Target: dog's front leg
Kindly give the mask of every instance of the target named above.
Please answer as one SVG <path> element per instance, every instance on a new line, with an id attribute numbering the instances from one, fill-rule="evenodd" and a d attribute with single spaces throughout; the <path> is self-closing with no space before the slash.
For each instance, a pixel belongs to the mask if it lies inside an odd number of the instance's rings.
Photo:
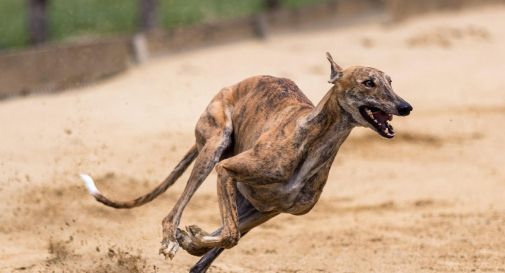
<path id="1" fill-rule="evenodd" d="M 257 226 L 267 221 L 278 214 L 277 212 L 269 213 L 263 213 L 259 211 L 253 206 L 237 191 L 237 202 L 236 200 L 238 211 L 240 236 L 241 238 L 252 229 Z M 222 252 L 225 248 L 214 248 L 210 249 L 206 248 L 204 249 L 197 249 L 201 251 L 201 256 L 204 252 L 206 254 L 191 268 L 190 273 L 205 273 L 212 263 Z M 217 235 L 221 233 L 222 228 L 220 228 L 211 234 L 213 235 Z M 184 244 L 181 244 L 182 247 L 185 247 Z"/>

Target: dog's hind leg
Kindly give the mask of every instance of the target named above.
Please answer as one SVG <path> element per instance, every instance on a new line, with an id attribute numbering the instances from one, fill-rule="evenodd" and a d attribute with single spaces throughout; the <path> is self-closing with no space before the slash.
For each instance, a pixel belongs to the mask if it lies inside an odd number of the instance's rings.
<path id="1" fill-rule="evenodd" d="M 190 273 L 205 273 L 211 265 L 226 248 L 221 248 L 217 247 L 211 249 L 205 253 L 195 265 L 190 269 Z M 242 227 L 241 230 L 241 237 L 248 233 L 253 227 L 265 222 L 273 217 L 278 214 L 273 214 L 267 215 L 262 213 L 258 211 L 254 213 L 255 214 L 250 216 L 251 220 L 246 220 L 251 224 L 255 224 L 246 231 L 245 229 L 242 233 Z"/>
<path id="2" fill-rule="evenodd" d="M 230 112 L 224 102 L 220 97 L 216 97 L 207 108 L 197 123 L 196 132 L 197 145 L 199 146 L 199 153 L 187 184 L 181 196 L 169 214 L 164 219 L 162 223 L 163 229 L 163 238 L 160 253 L 165 255 L 166 258 L 173 258 L 179 246 L 176 237 L 176 231 L 179 224 L 184 209 L 196 191 L 220 159 L 225 151 L 231 144 L 231 136 L 233 131 Z"/>
<path id="3" fill-rule="evenodd" d="M 214 248 L 209 251 L 191 268 L 189 272 L 192 273 L 205 273 L 211 265 L 216 258 L 226 249 L 222 248 Z"/>
<path id="4" fill-rule="evenodd" d="M 238 191 L 236 201 L 239 219 L 239 227 L 241 238 L 252 229 L 257 226 L 265 222 L 278 214 L 279 213 L 262 213 L 255 208 Z M 212 248 L 202 248 L 198 249 L 195 245 L 191 245 L 193 251 L 199 251 L 200 253 L 193 252 L 192 254 L 198 254 L 198 256 L 203 255 L 203 256 L 190 270 L 191 273 L 205 273 L 212 263 L 225 249 L 220 247 Z M 217 229 L 219 230 L 214 231 L 211 235 L 215 236 L 221 234 L 222 228 Z M 195 226 L 190 226 L 188 232 L 191 232 L 191 229 L 195 229 Z M 181 244 L 184 248 L 188 246 L 181 242 Z M 185 234 L 185 232 L 181 232 L 180 234 Z M 190 240 L 189 236 L 187 239 Z"/>

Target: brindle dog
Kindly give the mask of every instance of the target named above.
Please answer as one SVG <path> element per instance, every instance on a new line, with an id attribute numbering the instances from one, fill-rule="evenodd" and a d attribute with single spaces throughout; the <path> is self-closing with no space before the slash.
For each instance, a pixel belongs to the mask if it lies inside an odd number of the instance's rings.
<path id="1" fill-rule="evenodd" d="M 388 123 L 394 115 L 407 116 L 413 107 L 393 92 L 390 77 L 380 70 L 368 67 L 354 66 L 344 70 L 333 61 L 331 55 L 326 53 L 332 69 L 329 82 L 334 85 L 315 107 L 311 102 L 291 80 L 267 76 L 252 77 L 221 90 L 212 100 L 196 125 L 196 142 L 168 177 L 153 191 L 135 200 L 124 202 L 111 201 L 100 193 L 89 176 L 82 175 L 90 193 L 101 203 L 116 208 L 130 208 L 142 205 L 154 199 L 172 185 L 194 159 L 195 164 L 183 193 L 170 213 L 163 219 L 163 238 L 160 253 L 172 259 L 180 246 L 192 255 L 204 256 L 192 267 L 191 272 L 205 272 L 221 252 L 236 245 L 241 237 L 255 227 L 281 213 L 300 215 L 309 212 L 319 199 L 333 161 L 341 145 L 354 127 L 361 126 L 371 128 L 383 137 L 390 138 L 394 136 L 393 127 Z M 217 192 L 223 226 L 212 233 L 208 233 L 195 226 L 190 226 L 183 230 L 178 228 L 182 212 L 195 192 L 215 166 L 218 175 Z"/>

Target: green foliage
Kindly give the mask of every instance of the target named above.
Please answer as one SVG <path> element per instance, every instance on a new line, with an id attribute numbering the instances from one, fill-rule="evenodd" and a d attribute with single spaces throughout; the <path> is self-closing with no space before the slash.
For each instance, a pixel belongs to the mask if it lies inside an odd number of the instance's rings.
<path id="1" fill-rule="evenodd" d="M 51 38 L 59 40 L 70 37 L 115 33 L 130 33 L 135 31 L 137 7 L 137 0 L 74 0 L 49 0 L 50 5 L 49 9 Z"/>
<path id="2" fill-rule="evenodd" d="M 139 0 L 49 0 L 49 19 L 50 39 L 59 40 L 85 36 L 96 36 L 106 34 L 116 34 L 133 33 L 137 30 Z M 263 0 L 160 0 L 159 18 L 161 26 L 168 29 L 178 26 L 211 21 L 227 18 L 248 16 L 260 11 L 263 7 Z M 20 47 L 27 45 L 26 8 L 26 0 L 0 0 L 0 48 Z M 328 0 L 281 0 L 282 5 L 289 8 L 294 8 L 315 3 L 323 2 Z"/>
<path id="3" fill-rule="evenodd" d="M 256 0 L 162 0 L 161 7 L 162 17 L 162 25 L 166 28 L 172 28 L 176 26 L 192 24 L 200 22 L 206 22 L 226 18 L 247 16 L 261 10 L 262 6 L 262 1 Z"/>
<path id="4" fill-rule="evenodd" d="M 328 2 L 328 0 L 282 0 L 282 5 L 289 8 L 296 8 L 306 6 L 313 4 Z"/>
<path id="5" fill-rule="evenodd" d="M 25 1 L 19 0 L 0 0 L 0 49 L 4 48 L 13 47 L 17 47 L 21 46 L 25 44 L 28 38 L 26 30 L 26 26 Z"/>

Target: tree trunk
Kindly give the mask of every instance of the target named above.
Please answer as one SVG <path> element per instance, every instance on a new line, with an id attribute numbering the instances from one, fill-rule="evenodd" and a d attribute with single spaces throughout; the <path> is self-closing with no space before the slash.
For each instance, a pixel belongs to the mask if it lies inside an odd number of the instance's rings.
<path id="1" fill-rule="evenodd" d="M 141 31 L 146 32 L 152 30 L 157 27 L 157 12 L 159 4 L 159 0 L 139 0 L 140 2 L 140 27 Z"/>
<path id="2" fill-rule="evenodd" d="M 28 27 L 30 43 L 35 45 L 43 43 L 47 41 L 48 37 L 48 25 L 47 8 L 48 0 L 28 0 Z"/>
<path id="3" fill-rule="evenodd" d="M 265 5 L 264 3 L 266 9 L 269 11 L 275 10 L 279 9 L 281 5 L 280 0 L 264 0 Z"/>

